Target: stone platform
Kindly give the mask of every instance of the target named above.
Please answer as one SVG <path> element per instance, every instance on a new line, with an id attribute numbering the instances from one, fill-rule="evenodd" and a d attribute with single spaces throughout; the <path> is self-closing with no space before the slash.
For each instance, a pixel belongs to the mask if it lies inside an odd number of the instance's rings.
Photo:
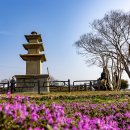
<path id="1" fill-rule="evenodd" d="M 43 83 L 48 81 L 49 79 L 49 75 L 47 74 L 35 74 L 37 75 L 31 74 L 33 75 L 29 74 L 31 75 L 15 75 L 16 79 L 16 87 L 21 87 L 19 88 L 24 87 L 24 90 L 26 90 L 26 86 L 28 89 L 28 87 L 32 87 L 32 91 L 38 91 L 38 83 L 39 81 L 39 85 L 42 86 L 43 86 Z M 49 92 L 49 87 L 43 88 L 44 87 L 40 87 L 40 90 L 43 92 Z M 47 83 L 44 85 L 48 86 Z M 37 83 L 32 83 L 35 82 Z"/>

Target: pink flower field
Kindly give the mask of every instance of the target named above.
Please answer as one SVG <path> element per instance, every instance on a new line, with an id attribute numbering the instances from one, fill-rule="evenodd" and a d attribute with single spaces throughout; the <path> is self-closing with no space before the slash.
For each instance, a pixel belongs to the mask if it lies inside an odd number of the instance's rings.
<path id="1" fill-rule="evenodd" d="M 35 100 L 31 100 L 31 98 L 17 95 L 17 96 L 12 97 L 10 93 L 9 92 L 3 100 L 1 96 L 2 103 L 1 101 L 0 106 L 0 130 L 130 130 L 130 114 L 129 95 L 124 96 L 126 100 L 121 102 L 101 103 L 97 103 L 93 104 L 93 103 L 87 101 L 85 102 L 65 102 L 62 100 L 59 102 L 53 102 L 49 104 L 48 104 L 43 101 L 39 102 L 41 103 L 36 103 Z"/>

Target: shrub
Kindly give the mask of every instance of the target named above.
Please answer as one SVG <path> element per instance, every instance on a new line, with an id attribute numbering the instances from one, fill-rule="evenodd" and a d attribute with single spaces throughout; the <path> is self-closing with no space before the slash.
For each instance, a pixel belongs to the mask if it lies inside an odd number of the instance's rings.
<path id="1" fill-rule="evenodd" d="M 127 89 L 129 85 L 127 80 L 121 79 L 121 89 Z"/>

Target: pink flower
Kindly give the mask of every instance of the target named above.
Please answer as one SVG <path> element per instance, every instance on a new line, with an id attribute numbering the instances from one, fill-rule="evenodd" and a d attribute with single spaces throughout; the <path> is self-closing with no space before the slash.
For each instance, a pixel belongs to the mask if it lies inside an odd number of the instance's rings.
<path id="1" fill-rule="evenodd" d="M 130 112 L 127 111 L 125 114 L 126 117 L 130 119 Z"/>
<path id="2" fill-rule="evenodd" d="M 33 112 L 31 115 L 31 119 L 35 121 L 37 121 L 39 117 L 39 115 Z"/>
<path id="3" fill-rule="evenodd" d="M 9 90 L 6 95 L 7 98 L 11 98 L 11 92 Z"/>
<path id="4" fill-rule="evenodd" d="M 41 129 L 37 127 L 35 128 L 33 129 L 35 130 L 41 130 Z"/>
<path id="5" fill-rule="evenodd" d="M 0 111 L 2 111 L 2 105 L 0 105 Z"/>

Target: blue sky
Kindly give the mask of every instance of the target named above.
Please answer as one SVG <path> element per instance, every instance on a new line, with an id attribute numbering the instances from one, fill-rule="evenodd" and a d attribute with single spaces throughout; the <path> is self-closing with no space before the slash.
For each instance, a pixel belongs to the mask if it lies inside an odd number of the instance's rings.
<path id="1" fill-rule="evenodd" d="M 94 19 L 101 18 L 109 11 L 112 10 L 120 9 L 124 11 L 130 11 L 130 0 L 0 0 L 0 61 L 0 79 L 9 78 L 13 75 L 21 74 L 25 74 L 25 63 L 19 56 L 19 54 L 23 54 L 27 53 L 21 45 L 27 42 L 24 37 L 25 34 L 29 34 L 33 31 L 36 31 L 42 35 L 43 41 L 45 47 L 45 51 L 47 62 L 43 63 L 43 73 L 47 73 L 46 67 L 48 67 L 51 75 L 57 79 L 62 80 L 67 80 L 68 78 L 72 80 L 89 79 L 96 79 L 99 77 L 102 70 L 95 66 L 88 67 L 85 63 L 85 58 L 81 56 L 76 53 L 76 48 L 73 46 L 74 42 L 78 40 L 81 35 L 90 31 L 90 24 Z M 123 76 L 126 78 L 128 76 Z"/>

